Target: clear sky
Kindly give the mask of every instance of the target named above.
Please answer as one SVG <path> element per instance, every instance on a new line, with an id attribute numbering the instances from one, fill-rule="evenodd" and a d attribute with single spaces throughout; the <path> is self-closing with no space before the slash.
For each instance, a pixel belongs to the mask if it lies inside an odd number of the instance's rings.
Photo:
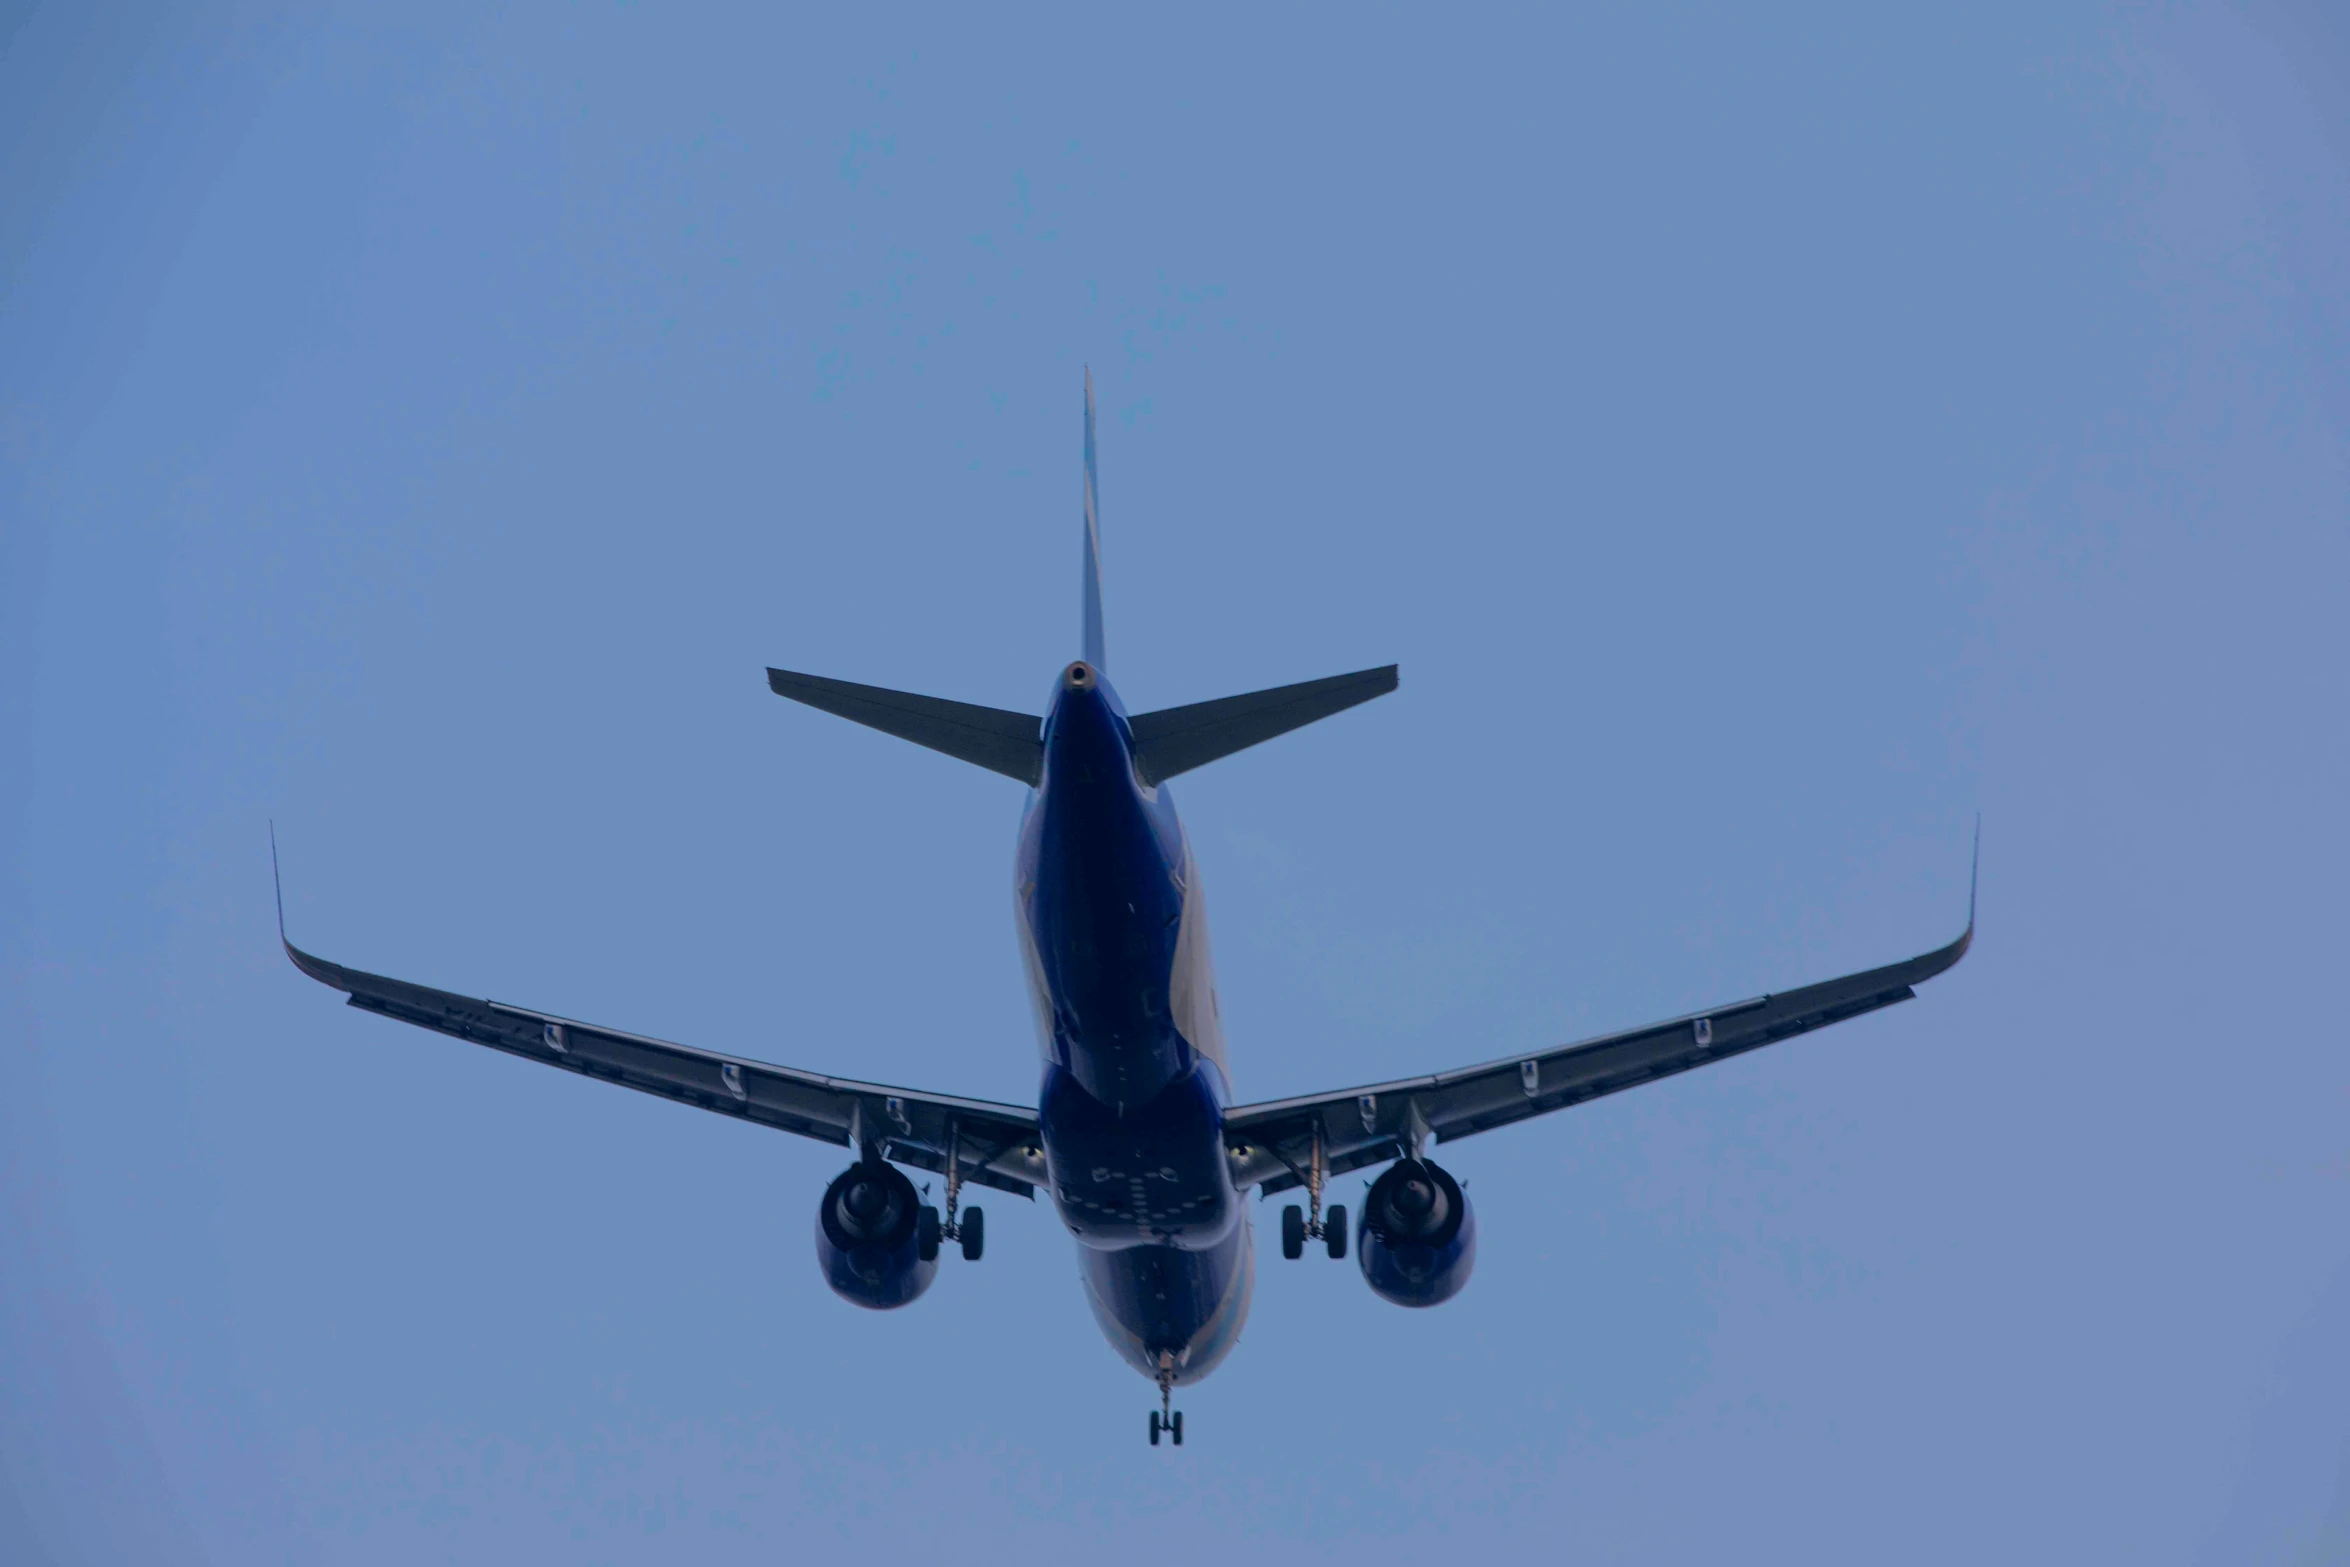
<path id="1" fill-rule="evenodd" d="M 2342 1562 L 2350 1545 L 2350 1044 L 2343 1027 L 2350 436 L 2350 34 L 2339 6 L 2022 4 L 1405 10 L 905 11 L 867 29 L 767 7 L 228 9 L 46 5 L 0 19 L 0 1330 L 0 1558 L 11 1563 L 901 1561 Z M 1009 915 L 1017 785 L 774 699 L 766 663 L 1034 711 L 1078 636 L 1080 374 L 1098 380 L 1111 673 L 1138 711 L 1398 660 L 1398 694 L 1184 779 L 1243 1099 L 1480 1061 L 1908 956 L 1956 933 L 1979 809 L 1983 924 L 1973 956 L 1907 1007 L 1446 1151 L 1484 1223 L 1476 1280 L 1437 1312 L 1390 1308 L 1346 1264 L 1281 1262 L 1265 1206 L 1256 1314 L 1225 1369 L 1188 1394 L 1184 1451 L 1145 1446 L 1151 1390 L 1098 1341 L 1051 1213 L 994 1197 L 989 1254 L 898 1315 L 859 1313 L 822 1288 L 808 1232 L 839 1153 L 345 1011 L 274 947 L 266 824 L 277 821 L 295 938 L 351 965 L 813 1069 L 1019 1101 L 1037 1074 Z"/>

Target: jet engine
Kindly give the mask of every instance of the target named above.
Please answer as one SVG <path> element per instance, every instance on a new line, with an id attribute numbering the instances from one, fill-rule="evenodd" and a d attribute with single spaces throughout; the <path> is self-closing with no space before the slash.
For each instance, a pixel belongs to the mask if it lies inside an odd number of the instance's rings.
<path id="1" fill-rule="evenodd" d="M 1362 1273 L 1375 1293 L 1396 1304 L 1411 1307 L 1433 1306 L 1451 1298 L 1467 1284 L 1474 1264 L 1476 1233 L 1474 1215 L 1463 1188 L 1450 1174 L 1429 1160 L 1406 1158 L 1387 1169 L 1367 1192 L 1358 1223 L 1357 1254 Z"/>
<path id="2" fill-rule="evenodd" d="M 854 1164 L 834 1179 L 824 1193 L 816 1224 L 816 1252 L 827 1283 L 840 1297 L 862 1307 L 883 1311 L 910 1304 L 927 1290 L 936 1275 L 940 1232 L 937 1209 L 920 1204 L 911 1179 L 893 1166 L 879 1160 Z"/>

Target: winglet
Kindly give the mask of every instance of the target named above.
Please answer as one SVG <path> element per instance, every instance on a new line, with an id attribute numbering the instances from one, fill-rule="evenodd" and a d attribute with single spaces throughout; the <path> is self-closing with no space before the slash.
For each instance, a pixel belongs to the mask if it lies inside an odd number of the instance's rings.
<path id="1" fill-rule="evenodd" d="M 1967 922 L 1960 935 L 1943 948 L 1924 955 L 1905 966 L 1910 983 L 1917 983 L 1945 971 L 1963 959 L 1970 949 L 1975 934 L 1977 890 L 1979 875 L 1980 817 L 1978 813 L 1970 861 L 1969 906 Z"/>
<path id="2" fill-rule="evenodd" d="M 344 969 L 295 947 L 286 936 L 283 906 L 282 885 L 273 819 L 270 823 L 270 835 L 273 884 L 280 942 L 290 961 L 304 974 L 333 988 L 350 993 L 353 988 Z"/>
<path id="3" fill-rule="evenodd" d="M 1971 939 L 1976 922 L 1976 899 L 1979 876 L 1979 859 L 1981 828 L 1981 813 L 1977 812 L 1970 865 L 1969 911 L 1966 929 L 1967 936 Z"/>
<path id="4" fill-rule="evenodd" d="M 272 861 L 273 891 L 275 895 L 277 926 L 281 941 L 281 945 L 285 945 L 290 953 L 292 949 L 286 938 L 282 892 L 282 880 L 279 867 L 279 859 L 274 830 L 274 818 L 268 823 Z"/>
<path id="5" fill-rule="evenodd" d="M 1903 983 L 1913 985 L 1945 972 L 1964 958 L 1971 948 L 1976 929 L 1976 912 L 1980 851 L 1980 817 L 1978 813 L 1970 862 L 1968 913 L 1965 927 L 1959 935 L 1944 946 L 1882 971 L 1889 975 L 1898 974 Z"/>

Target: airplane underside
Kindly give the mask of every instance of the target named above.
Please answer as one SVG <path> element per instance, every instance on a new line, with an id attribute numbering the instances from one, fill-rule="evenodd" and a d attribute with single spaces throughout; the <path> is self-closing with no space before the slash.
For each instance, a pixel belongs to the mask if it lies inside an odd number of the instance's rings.
<path id="1" fill-rule="evenodd" d="M 812 1235 L 821 1276 L 840 1299 L 873 1311 L 905 1308 L 931 1289 L 948 1242 L 974 1263 L 984 1255 L 985 1213 L 961 1200 L 972 1185 L 1033 1199 L 1042 1188 L 1074 1241 L 1089 1306 L 1112 1349 L 1160 1389 L 1149 1439 L 1184 1441 L 1171 1390 L 1209 1376 L 1239 1341 L 1256 1277 L 1248 1197 L 1300 1190 L 1307 1202 L 1281 1209 L 1281 1254 L 1294 1261 L 1315 1241 L 1334 1260 L 1352 1251 L 1370 1293 L 1399 1307 L 1434 1307 L 1461 1291 L 1474 1269 L 1478 1231 L 1465 1186 L 1428 1156 L 1431 1147 L 1669 1077 L 1896 1004 L 1966 955 L 1974 929 L 1971 873 L 1967 927 L 1954 942 L 1901 962 L 1656 1023 L 1429 1075 L 1253 1104 L 1234 1104 L 1198 869 L 1165 783 L 1180 774 L 1397 689 L 1394 665 L 1130 716 L 1105 677 L 1091 377 L 1086 384 L 1083 657 L 1063 668 L 1041 717 L 769 668 L 773 692 L 977 765 L 1028 787 L 1015 861 L 1015 921 L 1044 1063 L 1034 1108 L 856 1081 L 648 1037 L 347 968 L 304 952 L 278 933 L 292 963 L 364 1010 L 518 1057 L 851 1150 L 852 1162 L 826 1185 Z M 1322 1200 L 1333 1177 L 1383 1164 L 1354 1217 Z M 944 1177 L 943 1214 L 900 1167 Z"/>

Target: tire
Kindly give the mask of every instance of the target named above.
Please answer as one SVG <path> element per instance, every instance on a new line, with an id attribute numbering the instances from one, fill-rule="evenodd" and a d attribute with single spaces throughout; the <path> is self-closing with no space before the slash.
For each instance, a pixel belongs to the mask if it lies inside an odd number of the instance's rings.
<path id="1" fill-rule="evenodd" d="M 1152 1411 L 1149 1418 L 1149 1441 L 1152 1446 L 1160 1445 L 1162 1426 L 1160 1412 Z"/>
<path id="2" fill-rule="evenodd" d="M 927 1263 L 936 1260 L 940 1247 L 940 1217 L 936 1208 L 925 1205 L 918 1209 L 916 1217 L 916 1239 L 918 1260 Z"/>
<path id="3" fill-rule="evenodd" d="M 1302 1256 L 1305 1237 L 1304 1219 L 1302 1209 L 1296 1205 L 1288 1205 L 1282 1210 L 1281 1231 L 1281 1247 L 1284 1259 L 1295 1260 Z"/>
<path id="4" fill-rule="evenodd" d="M 1332 1205 L 1327 1211 L 1325 1222 L 1325 1236 L 1328 1255 L 1332 1260 L 1342 1260 L 1347 1256 L 1348 1238 L 1348 1213 L 1345 1205 Z"/>
<path id="5" fill-rule="evenodd" d="M 974 1263 L 982 1258 L 984 1247 L 984 1211 L 976 1206 L 964 1211 L 959 1221 L 960 1241 L 963 1258 Z"/>
<path id="6" fill-rule="evenodd" d="M 1172 1416 L 1170 1423 L 1173 1445 L 1178 1446 L 1183 1445 L 1183 1413 L 1177 1410 Z"/>

